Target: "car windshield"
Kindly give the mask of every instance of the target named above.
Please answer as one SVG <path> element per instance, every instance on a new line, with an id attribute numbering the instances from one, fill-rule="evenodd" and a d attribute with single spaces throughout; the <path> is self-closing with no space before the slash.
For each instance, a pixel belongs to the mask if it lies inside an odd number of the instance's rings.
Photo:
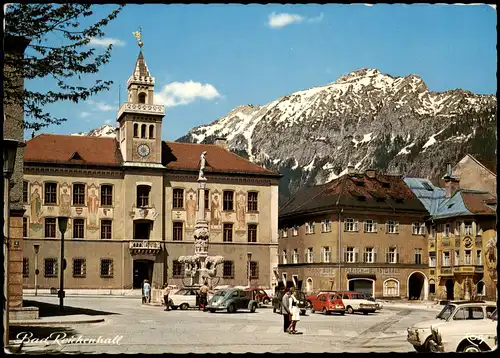
<path id="1" fill-rule="evenodd" d="M 449 320 L 448 319 L 453 312 L 455 308 L 455 306 L 453 305 L 446 305 L 443 309 L 436 317 L 436 318 L 445 320 Z"/>
<path id="2" fill-rule="evenodd" d="M 214 297 L 218 296 L 220 297 L 224 297 L 227 293 L 227 291 L 219 291 L 215 293 L 214 296 Z"/>
<path id="3" fill-rule="evenodd" d="M 305 294 L 302 292 L 295 292 L 294 295 L 297 299 L 301 300 L 305 300 Z"/>

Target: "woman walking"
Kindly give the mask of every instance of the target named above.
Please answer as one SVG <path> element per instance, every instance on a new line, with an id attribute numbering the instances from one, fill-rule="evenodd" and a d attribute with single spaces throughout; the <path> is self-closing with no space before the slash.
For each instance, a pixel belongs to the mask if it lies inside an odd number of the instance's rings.
<path id="1" fill-rule="evenodd" d="M 143 291 L 144 295 L 144 299 L 145 303 L 150 303 L 150 293 L 151 287 L 148 280 L 144 280 Z"/>
<path id="2" fill-rule="evenodd" d="M 293 294 L 290 298 L 290 303 L 291 321 L 290 325 L 287 331 L 291 334 L 297 334 L 296 325 L 297 323 L 300 319 L 300 310 L 298 306 L 298 301 Z"/>

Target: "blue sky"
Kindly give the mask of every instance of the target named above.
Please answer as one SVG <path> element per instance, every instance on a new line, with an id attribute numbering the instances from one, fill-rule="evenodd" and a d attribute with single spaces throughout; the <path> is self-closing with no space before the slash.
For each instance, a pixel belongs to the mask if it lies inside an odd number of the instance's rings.
<path id="1" fill-rule="evenodd" d="M 496 12 L 491 6 L 425 5 L 289 5 L 223 5 L 149 5 L 127 5 L 117 18 L 105 28 L 106 35 L 94 43 L 115 43 L 110 62 L 102 68 L 99 74 L 82 79 L 83 83 L 98 78 L 114 81 L 112 89 L 81 103 L 58 103 L 48 107 L 53 114 L 69 118 L 63 125 L 44 128 L 43 132 L 65 134 L 89 130 L 105 123 L 115 124 L 117 106 L 127 98 L 126 81 L 132 73 L 139 50 L 132 32 L 142 26 L 144 47 L 143 53 L 151 73 L 156 77 L 156 99 L 167 104 L 163 125 L 163 140 L 174 140 L 185 134 L 190 128 L 216 120 L 238 106 L 246 104 L 261 105 L 293 92 L 333 82 L 341 76 L 360 68 L 375 68 L 393 76 L 419 75 L 433 92 L 459 88 L 482 94 L 495 94 L 497 89 Z M 113 9 L 112 5 L 96 5 L 96 16 L 107 14 Z M 49 85 L 50 81 L 31 81 L 26 85 L 34 90 Z"/>

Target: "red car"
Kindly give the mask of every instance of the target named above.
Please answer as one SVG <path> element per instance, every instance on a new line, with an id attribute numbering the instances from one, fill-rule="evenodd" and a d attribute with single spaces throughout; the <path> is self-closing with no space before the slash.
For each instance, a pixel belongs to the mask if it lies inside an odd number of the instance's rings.
<path id="1" fill-rule="evenodd" d="M 270 303 L 271 299 L 263 289 L 257 288 L 246 288 L 245 291 L 251 291 L 252 293 L 252 299 L 262 304 L 266 305 Z"/>
<path id="2" fill-rule="evenodd" d="M 316 296 L 308 296 L 307 299 L 311 306 L 311 312 L 313 313 L 317 311 L 327 315 L 333 312 L 338 313 L 344 315 L 346 310 L 345 306 L 342 300 L 341 296 L 335 293 L 321 293 Z"/>

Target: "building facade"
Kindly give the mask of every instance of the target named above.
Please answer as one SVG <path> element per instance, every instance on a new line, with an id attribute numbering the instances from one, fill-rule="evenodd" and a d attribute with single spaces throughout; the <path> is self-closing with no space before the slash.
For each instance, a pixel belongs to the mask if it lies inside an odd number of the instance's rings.
<path id="1" fill-rule="evenodd" d="M 25 241 L 23 280 L 25 288 L 34 288 L 36 279 L 39 288 L 46 289 L 58 286 L 58 271 L 61 236 L 57 224 L 57 216 L 66 216 L 70 218 L 65 238 L 65 256 L 66 260 L 65 283 L 67 289 L 125 289 L 140 288 L 144 279 L 149 279 L 154 288 L 166 283 L 181 286 L 187 282 L 183 266 L 177 261 L 180 256 L 194 254 L 193 237 L 197 204 L 197 183 L 201 152 L 206 152 L 205 176 L 207 180 L 205 199 L 206 216 L 210 224 L 210 255 L 223 255 L 226 261 L 218 268 L 214 284 L 246 285 L 249 265 L 253 285 L 271 287 L 273 283 L 272 267 L 276 265 L 277 249 L 277 222 L 279 174 L 254 164 L 228 151 L 226 141 L 221 139 L 215 145 L 168 142 L 161 140 L 164 106 L 154 104 L 154 82 L 141 51 L 137 59 L 134 72 L 127 82 L 128 98 L 118 109 L 116 137 L 112 138 L 41 134 L 28 141 L 25 153 L 23 200 L 26 210 L 23 220 L 23 234 Z M 33 246 L 39 245 L 39 253 L 35 254 Z M 247 254 L 251 252 L 251 262 L 247 264 Z M 35 265 L 40 269 L 35 279 Z"/>
<path id="2" fill-rule="evenodd" d="M 473 181 L 463 171 L 459 179 L 454 174 L 449 164 L 448 172 L 443 178 L 444 188 L 435 187 L 428 179 L 405 178 L 405 181 L 430 212 L 431 216 L 427 223 L 429 235 L 429 266 L 430 298 L 443 299 L 467 299 L 476 298 L 497 299 L 497 273 L 496 264 L 497 260 L 496 215 L 496 198 L 493 194 L 483 190 L 463 189 L 460 184 L 463 177 L 466 184 L 473 185 Z M 472 173 L 476 177 L 477 172 Z"/>
<path id="3" fill-rule="evenodd" d="M 294 286 L 308 293 L 324 290 L 353 290 L 371 293 L 374 297 L 428 299 L 428 247 L 424 221 L 428 215 L 427 210 L 406 185 L 400 176 L 379 174 L 372 170 L 355 174 L 353 168 L 349 168 L 348 173 L 326 184 L 307 188 L 301 191 L 280 207 L 279 214 L 279 267 L 276 274 L 283 285 Z"/>

